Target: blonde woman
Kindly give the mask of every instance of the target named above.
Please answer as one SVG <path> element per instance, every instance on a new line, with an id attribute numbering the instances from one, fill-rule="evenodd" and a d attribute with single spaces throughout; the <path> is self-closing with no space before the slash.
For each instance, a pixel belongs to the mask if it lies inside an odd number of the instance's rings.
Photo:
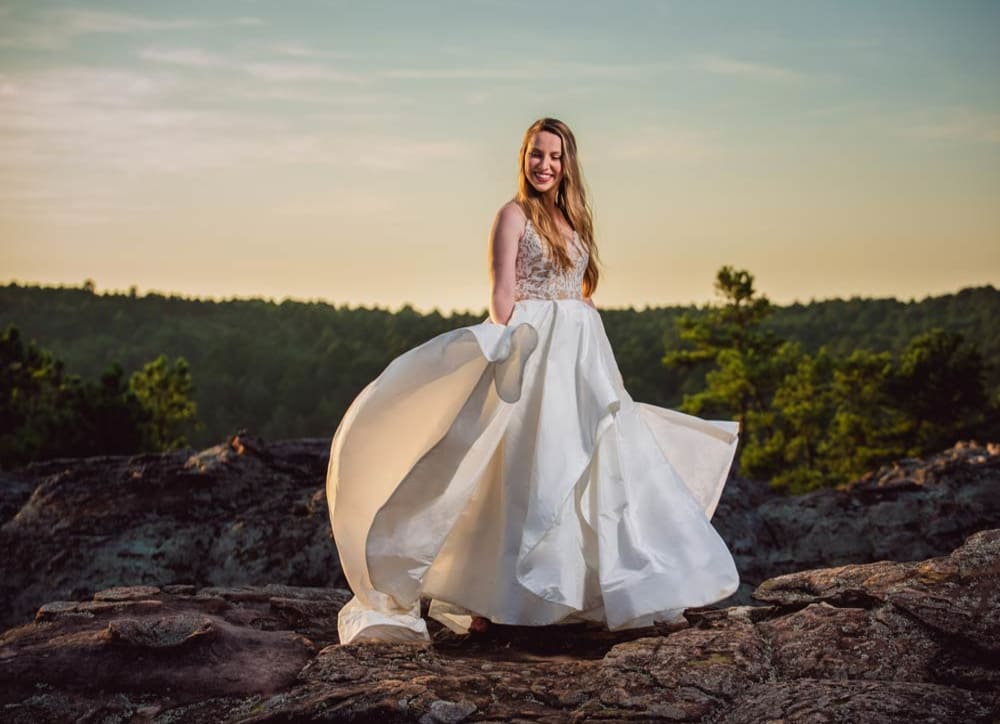
<path id="1" fill-rule="evenodd" d="M 340 422 L 332 442 L 327 484 L 331 522 L 344 573 L 355 595 L 338 614 L 340 641 L 431 641 L 419 600 L 431 599 L 427 615 L 456 632 L 481 632 L 492 623 L 539 626 L 591 620 L 614 631 L 681 619 L 684 608 L 717 602 L 735 592 L 740 581 L 731 553 L 710 522 L 736 452 L 738 422 L 708 420 L 635 401 L 628 395 L 593 299 L 599 278 L 597 247 L 575 137 L 562 121 L 543 117 L 526 129 L 518 156 L 518 192 L 496 215 L 489 239 L 490 317 L 479 324 L 446 332 L 398 357 L 358 395 Z"/>

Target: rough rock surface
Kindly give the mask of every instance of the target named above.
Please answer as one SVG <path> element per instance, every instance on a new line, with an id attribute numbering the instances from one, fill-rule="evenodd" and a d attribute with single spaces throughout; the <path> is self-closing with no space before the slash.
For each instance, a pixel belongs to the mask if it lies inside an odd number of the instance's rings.
<path id="1" fill-rule="evenodd" d="M 180 584 L 234 586 L 265 581 L 307 586 L 344 585 L 328 518 L 324 485 L 330 440 L 299 440 L 266 444 L 245 433 L 225 443 L 198 453 L 187 449 L 162 455 L 116 456 L 56 460 L 35 464 L 9 475 L 20 485 L 4 490 L 0 509 L 14 509 L 9 498 L 20 495 L 24 498 L 0 529 L 0 547 L 6 554 L 0 586 L 0 629 L 26 621 L 43 602 L 59 599 L 77 599 L 111 586 Z M 29 496 L 24 494 L 25 480 L 35 481 Z"/>
<path id="2" fill-rule="evenodd" d="M 1000 528 L 976 533 L 950 555 L 920 562 L 882 562 L 797 572 L 765 581 L 754 594 L 765 605 L 687 610 L 687 624 L 614 633 L 584 624 L 536 628 L 496 626 L 487 634 L 459 636 L 432 623 L 434 638 L 430 646 L 362 643 L 343 646 L 336 644 L 336 612 L 350 595 L 341 589 L 278 586 L 218 588 L 136 586 L 99 591 L 90 602 L 55 601 L 40 607 L 33 622 L 9 630 L 0 637 L 0 717 L 4 722 L 230 722 L 369 721 L 434 723 L 488 721 L 559 722 L 677 721 L 737 724 L 767 722 L 995 722 L 1000 712 Z"/>
<path id="3" fill-rule="evenodd" d="M 324 484 L 330 440 L 308 439 L 269 443 L 241 432 L 227 442 L 201 452 L 186 450 L 167 454 L 55 460 L 0 474 L 0 550 L 5 551 L 0 579 L 0 629 L 29 621 L 36 608 L 49 600 L 85 598 L 106 587 L 129 585 L 242 586 L 268 581 L 291 586 L 323 587 L 344 586 L 327 514 Z M 718 605 L 753 604 L 752 589 L 768 577 L 806 568 L 884 560 L 914 560 L 948 553 L 974 531 L 1000 526 L 1000 445 L 961 443 L 937 456 L 890 465 L 844 488 L 788 497 L 775 494 L 762 482 L 730 477 L 713 522 L 733 552 L 743 581 L 739 591 Z"/>
<path id="4" fill-rule="evenodd" d="M 762 484 L 733 477 L 729 481 L 712 521 L 733 552 L 742 581 L 741 589 L 723 604 L 751 604 L 750 592 L 767 578 L 803 569 L 885 560 L 912 561 L 942 555 L 954 549 L 972 532 L 1000 526 L 1000 443 L 959 442 L 952 448 L 924 459 L 907 458 L 885 466 L 835 490 L 825 489 L 794 496 L 777 495 Z"/>

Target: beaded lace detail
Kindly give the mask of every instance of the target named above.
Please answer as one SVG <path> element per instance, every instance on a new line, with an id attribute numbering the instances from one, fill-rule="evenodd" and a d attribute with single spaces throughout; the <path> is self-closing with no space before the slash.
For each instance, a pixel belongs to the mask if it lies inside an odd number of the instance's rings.
<path id="1" fill-rule="evenodd" d="M 579 234 L 574 231 L 573 242 L 568 249 L 573 266 L 565 271 L 560 270 L 550 258 L 546 244 L 537 232 L 529 219 L 520 239 L 515 264 L 515 278 L 514 297 L 515 301 L 526 299 L 556 299 L 565 298 L 582 299 L 582 283 L 589 256 L 580 242 Z"/>

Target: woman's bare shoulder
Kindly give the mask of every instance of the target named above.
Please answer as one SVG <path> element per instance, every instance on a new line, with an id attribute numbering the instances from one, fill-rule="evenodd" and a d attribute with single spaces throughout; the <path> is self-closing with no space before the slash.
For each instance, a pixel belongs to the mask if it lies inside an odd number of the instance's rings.
<path id="1" fill-rule="evenodd" d="M 494 226 L 494 231 L 497 235 L 501 235 L 513 239 L 517 239 L 521 237 L 526 229 L 527 217 L 522 209 L 516 200 L 512 199 L 500 207 L 496 215 Z"/>
<path id="2" fill-rule="evenodd" d="M 499 210 L 497 216 L 507 222 L 519 221 L 523 225 L 527 220 L 527 216 L 516 199 L 511 199 L 502 206 Z"/>

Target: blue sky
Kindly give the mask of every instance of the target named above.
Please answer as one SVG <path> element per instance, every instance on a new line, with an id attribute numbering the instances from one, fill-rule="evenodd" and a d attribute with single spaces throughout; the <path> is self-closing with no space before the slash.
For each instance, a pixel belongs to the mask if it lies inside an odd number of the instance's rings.
<path id="1" fill-rule="evenodd" d="M 852 295 L 918 298 L 1000 279 L 1000 2 L 474 2 L 275 2 L 231 0 L 212 2 L 0 2 L 0 262 L 5 280 L 51 284 L 95 279 L 99 289 L 153 289 L 194 295 L 318 298 L 337 303 L 483 309 L 487 300 L 486 239 L 496 210 L 513 195 L 521 133 L 544 114 L 564 119 L 577 135 L 604 267 L 597 305 L 621 307 L 708 301 L 715 273 L 724 263 L 751 270 L 763 292 L 779 303 Z"/>

